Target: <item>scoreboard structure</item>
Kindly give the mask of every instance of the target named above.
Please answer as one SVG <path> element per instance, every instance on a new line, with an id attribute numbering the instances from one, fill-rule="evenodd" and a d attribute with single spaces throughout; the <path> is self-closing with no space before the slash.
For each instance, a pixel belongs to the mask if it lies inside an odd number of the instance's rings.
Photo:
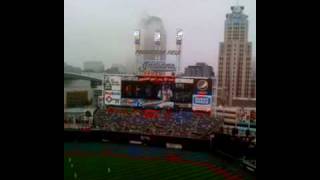
<path id="1" fill-rule="evenodd" d="M 179 109 L 195 111 L 211 112 L 214 101 L 212 89 L 213 84 L 212 79 L 196 77 L 179 77 L 170 75 L 148 74 L 141 75 L 118 75 L 106 74 L 104 80 L 104 93 L 103 100 L 105 106 L 118 106 L 138 108 L 157 109 Z"/>
<path id="2" fill-rule="evenodd" d="M 176 49 L 174 50 L 169 50 L 161 49 L 161 38 L 161 34 L 159 31 L 155 31 L 154 34 L 154 40 L 153 49 L 142 49 L 141 43 L 141 39 L 143 38 L 141 35 L 141 30 L 135 30 L 133 35 L 134 35 L 135 52 L 136 58 L 136 73 L 139 74 L 144 73 L 149 70 L 151 70 L 161 72 L 166 71 L 170 72 L 174 72 L 176 74 L 180 74 L 181 72 L 181 56 L 182 50 L 183 30 L 181 29 L 177 29 L 176 32 Z M 176 63 L 174 64 L 167 64 L 165 60 L 160 58 L 165 56 L 167 55 L 172 55 L 176 57 Z M 150 60 L 144 59 L 144 55 L 150 55 L 150 54 L 154 55 L 155 59 L 150 59 Z M 152 61 L 153 65 L 151 69 L 146 68 L 146 67 L 149 63 L 150 66 L 150 61 Z M 157 63 L 159 67 L 156 67 Z"/>

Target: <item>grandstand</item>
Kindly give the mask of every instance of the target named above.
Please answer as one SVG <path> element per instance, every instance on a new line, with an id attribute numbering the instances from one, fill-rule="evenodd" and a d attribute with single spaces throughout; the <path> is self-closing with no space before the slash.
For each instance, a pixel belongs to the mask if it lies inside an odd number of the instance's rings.
<path id="1" fill-rule="evenodd" d="M 93 115 L 92 119 L 86 116 L 85 110 L 75 112 L 74 108 L 65 113 L 64 126 L 65 148 L 64 161 L 65 175 L 64 179 L 151 179 L 252 179 L 248 175 L 240 170 L 239 163 L 228 163 L 218 160 L 207 153 L 193 152 L 187 150 L 207 150 L 218 149 L 221 145 L 225 146 L 224 140 L 215 142 L 211 141 L 224 123 L 217 120 L 212 116 L 213 96 L 211 79 L 190 79 L 147 76 L 140 77 L 133 76 L 127 77 L 113 76 L 105 78 L 104 93 L 100 98 L 104 100 L 102 105 L 91 111 Z M 175 147 L 183 150 L 169 150 L 165 147 Z M 232 147 L 236 152 L 240 152 L 238 146 Z M 134 142 L 142 145 L 127 145 Z M 120 146 L 115 143 L 126 143 Z"/>
<path id="2" fill-rule="evenodd" d="M 97 110 L 94 116 L 94 127 L 99 129 L 103 129 L 107 131 L 123 132 L 130 133 L 136 133 L 148 135 L 173 136 L 177 137 L 192 138 L 209 138 L 208 133 L 213 129 L 215 122 L 213 118 L 203 113 L 195 113 L 183 111 L 176 112 L 164 110 L 148 110 L 127 108 L 115 107 L 109 107 L 111 108 Z"/>

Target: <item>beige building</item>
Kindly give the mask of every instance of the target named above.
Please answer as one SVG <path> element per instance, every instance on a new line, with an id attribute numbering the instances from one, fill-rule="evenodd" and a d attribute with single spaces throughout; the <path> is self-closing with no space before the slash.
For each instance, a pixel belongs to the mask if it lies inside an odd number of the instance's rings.
<path id="1" fill-rule="evenodd" d="M 242 6 L 231 6 L 232 13 L 226 15 L 225 25 L 225 29 L 224 42 L 220 43 L 219 57 L 218 72 L 218 94 L 219 104 L 223 104 L 229 106 L 234 106 L 233 100 L 238 102 L 235 104 L 239 104 L 238 100 L 252 101 L 251 94 L 251 65 L 252 43 L 248 41 L 248 16 L 243 13 L 244 7 Z"/>
<path id="2" fill-rule="evenodd" d="M 251 98 L 256 98 L 256 64 L 255 57 L 252 62 L 252 67 L 251 72 L 252 70 L 251 81 L 251 85 L 250 94 Z"/>

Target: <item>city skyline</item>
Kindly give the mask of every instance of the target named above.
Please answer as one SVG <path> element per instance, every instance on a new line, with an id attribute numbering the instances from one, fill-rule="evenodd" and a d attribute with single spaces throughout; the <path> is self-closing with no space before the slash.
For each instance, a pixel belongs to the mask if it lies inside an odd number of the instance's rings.
<path id="1" fill-rule="evenodd" d="M 213 67 L 215 72 L 217 72 L 218 64 L 219 42 L 223 41 L 224 35 L 224 22 L 226 14 L 231 12 L 230 7 L 236 3 L 232 1 L 214 0 L 216 1 L 201 0 L 196 2 L 179 0 L 173 1 L 166 0 L 154 2 L 143 0 L 118 1 L 112 0 L 103 1 L 65 0 L 64 37 L 65 35 L 64 46 L 65 53 L 64 61 L 69 64 L 74 66 L 81 67 L 84 61 L 102 61 L 107 69 L 110 65 L 115 63 L 126 64 L 135 63 L 134 50 L 134 42 L 133 33 L 135 29 L 139 27 L 139 21 L 147 15 L 160 17 L 163 21 L 167 32 L 167 49 L 175 49 L 175 34 L 176 28 L 182 28 L 185 34 L 182 49 L 182 69 L 197 62 L 204 62 Z M 252 56 L 256 57 L 256 4 L 255 0 L 244 0 L 238 3 L 245 7 L 244 11 L 249 17 L 249 40 L 253 43 Z M 171 61 L 175 60 L 175 56 L 168 56 L 166 60 Z"/>

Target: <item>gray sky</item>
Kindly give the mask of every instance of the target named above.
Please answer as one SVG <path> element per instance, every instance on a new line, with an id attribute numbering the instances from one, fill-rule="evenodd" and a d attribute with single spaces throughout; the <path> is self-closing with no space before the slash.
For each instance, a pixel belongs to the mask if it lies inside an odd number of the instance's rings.
<path id="1" fill-rule="evenodd" d="M 175 34 L 176 28 L 182 28 L 184 32 L 182 63 L 182 67 L 193 64 L 197 61 L 205 62 L 214 67 L 216 73 L 217 69 L 218 51 L 219 42 L 223 41 L 225 14 L 231 12 L 230 6 L 236 4 L 236 0 L 64 0 L 64 59 L 67 63 L 75 66 L 82 67 L 83 62 L 93 60 L 103 61 L 105 67 L 109 67 L 114 63 L 126 65 L 129 61 L 134 61 L 134 50 L 133 31 L 136 29 L 141 18 L 147 15 L 157 16 L 162 18 L 167 34 L 167 49 L 175 49 Z M 239 5 L 245 6 L 244 13 L 249 16 L 249 39 L 253 44 L 253 57 L 256 53 L 256 0 L 239 0 Z M 168 56 L 169 61 L 175 60 L 175 56 Z"/>

